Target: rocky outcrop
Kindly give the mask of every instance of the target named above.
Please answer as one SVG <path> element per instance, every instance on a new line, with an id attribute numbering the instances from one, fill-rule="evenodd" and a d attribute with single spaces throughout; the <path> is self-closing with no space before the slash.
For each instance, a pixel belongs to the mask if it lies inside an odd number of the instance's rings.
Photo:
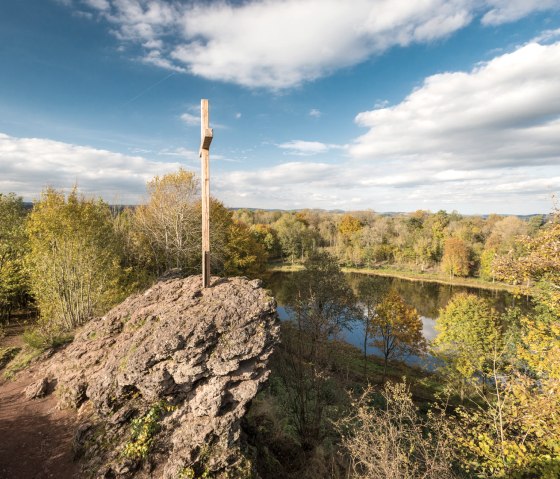
<path id="1" fill-rule="evenodd" d="M 49 385 L 48 377 L 44 377 L 39 380 L 31 384 L 25 388 L 24 392 L 24 396 L 28 399 L 36 399 L 44 397 L 47 393 Z"/>
<path id="2" fill-rule="evenodd" d="M 201 276 L 162 280 L 144 293 L 130 297 L 103 317 L 89 322 L 70 345 L 51 359 L 46 374 L 49 380 L 56 383 L 61 407 L 78 408 L 80 421 L 75 438 L 75 455 L 84 462 L 84 473 L 99 477 L 242 477 L 251 469 L 239 451 L 240 422 L 249 403 L 270 372 L 266 364 L 279 335 L 274 300 L 258 282 L 240 278 L 214 279 L 210 288 L 201 290 Z"/>

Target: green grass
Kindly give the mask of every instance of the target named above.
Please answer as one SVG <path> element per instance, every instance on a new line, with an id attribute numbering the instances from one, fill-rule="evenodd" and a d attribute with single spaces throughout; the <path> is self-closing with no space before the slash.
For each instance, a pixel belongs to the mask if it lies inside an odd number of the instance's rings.
<path id="1" fill-rule="evenodd" d="M 513 293 L 518 293 L 518 287 L 500 282 L 494 282 L 486 281 L 480 278 L 470 277 L 465 278 L 455 277 L 450 277 L 449 275 L 435 272 L 420 272 L 407 269 L 400 269 L 387 267 L 373 268 L 342 267 L 341 270 L 346 273 L 356 273 L 399 278 L 411 281 L 433 282 L 435 283 L 469 287 L 491 290 L 507 291 Z M 303 265 L 298 263 L 270 263 L 268 269 L 270 272 L 296 272 L 304 269 Z"/>
<path id="2" fill-rule="evenodd" d="M 42 354 L 43 351 L 28 346 L 24 346 L 18 353 L 9 363 L 6 368 L 4 372 L 4 378 L 8 379 L 12 379 L 16 374 L 18 372 L 28 367 L 31 363 L 35 359 Z"/>
<path id="3" fill-rule="evenodd" d="M 363 268 L 352 268 L 344 267 L 340 269 L 344 272 L 353 273 L 369 274 L 381 276 L 395 277 L 413 281 L 423 281 L 460 286 L 472 287 L 491 290 L 502 290 L 511 292 L 515 292 L 519 289 L 515 286 L 499 282 L 492 282 L 486 281 L 480 278 L 470 277 L 463 278 L 461 277 L 450 277 L 449 275 L 435 272 L 419 272 L 410 270 L 389 268 L 384 267 L 379 269 Z"/>
<path id="4" fill-rule="evenodd" d="M 304 268 L 302 264 L 298 263 L 279 263 L 275 262 L 269 264 L 267 270 L 273 272 L 291 272 L 302 271 Z"/>
<path id="5" fill-rule="evenodd" d="M 364 359 L 363 351 L 354 346 L 343 341 L 332 341 L 331 352 L 336 369 L 334 373 L 338 382 L 344 385 L 345 389 L 360 389 L 369 384 L 383 385 L 383 358 L 373 355 L 369 355 Z M 436 395 L 444 388 L 435 374 L 425 370 L 418 366 L 412 366 L 400 361 L 389 361 L 386 380 L 400 382 L 404 376 L 410 385 L 414 399 L 419 402 L 428 402 L 433 401 Z M 364 362 L 366 366 L 366 374 L 364 374 Z"/>
<path id="6" fill-rule="evenodd" d="M 0 349 L 0 369 L 2 369 L 14 359 L 19 352 L 20 352 L 21 348 L 17 347 L 3 347 L 1 348 Z"/>

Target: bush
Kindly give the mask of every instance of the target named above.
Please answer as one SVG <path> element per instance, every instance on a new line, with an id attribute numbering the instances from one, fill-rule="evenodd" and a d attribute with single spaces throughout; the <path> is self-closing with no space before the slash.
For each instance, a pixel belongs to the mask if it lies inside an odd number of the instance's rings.
<path id="1" fill-rule="evenodd" d="M 100 200 L 87 199 L 80 195 L 75 188 L 67 197 L 61 192 L 48 188 L 42 195 L 41 200 L 35 204 L 27 224 L 30 247 L 28 258 L 32 292 L 36 300 L 40 315 L 37 336 L 48 342 L 80 325 L 121 299 L 124 292 L 122 285 L 123 274 L 120 264 L 119 249 L 113 228 L 109 206 Z M 31 343 L 35 341 L 31 334 L 27 336 Z"/>
<path id="2" fill-rule="evenodd" d="M 405 383 L 395 384 L 387 383 L 381 394 L 384 405 L 381 409 L 371 405 L 375 396 L 371 387 L 355 402 L 352 414 L 338 423 L 338 428 L 342 435 L 342 443 L 352 460 L 353 479 L 410 479 L 414 478 L 437 479 L 457 478 L 451 467 L 453 451 L 445 417 L 441 411 L 431 412 L 424 418 L 420 416 L 408 388 Z"/>
<path id="3" fill-rule="evenodd" d="M 20 307 L 25 306 L 29 299 L 29 288 L 27 276 L 25 272 L 23 259 L 27 248 L 24 226 L 25 218 L 25 212 L 22 199 L 12 194 L 5 195 L 0 192 L 0 318 L 9 317 L 12 311 Z"/>

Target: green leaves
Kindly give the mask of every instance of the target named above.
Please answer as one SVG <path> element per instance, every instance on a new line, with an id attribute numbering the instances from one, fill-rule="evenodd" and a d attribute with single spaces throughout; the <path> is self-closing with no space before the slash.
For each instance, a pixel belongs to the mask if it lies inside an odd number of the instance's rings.
<path id="1" fill-rule="evenodd" d="M 100 200 L 87 199 L 79 195 L 75 187 L 67 197 L 61 192 L 48 188 L 43 193 L 40 201 L 35 204 L 27 223 L 30 250 L 27 259 L 32 291 L 40 312 L 40 329 L 45 337 L 54 337 L 81 324 L 122 298 L 120 258 L 119 249 L 113 229 L 109 206 Z"/>
<path id="2" fill-rule="evenodd" d="M 156 436 L 160 429 L 160 422 L 165 415 L 177 408 L 162 400 L 156 403 L 149 409 L 145 415 L 131 420 L 131 430 L 130 441 L 125 444 L 122 452 L 125 457 L 142 460 L 147 457 L 153 445 Z"/>
<path id="3" fill-rule="evenodd" d="M 477 373 L 483 372 L 497 349 L 501 350 L 502 330 L 498 313 L 493 309 L 488 301 L 471 294 L 457 294 L 441 312 L 435 326 L 439 333 L 433 343 L 437 354 L 445 356 L 459 374 L 465 378 L 470 379 Z"/>
<path id="4" fill-rule="evenodd" d="M 24 267 L 24 259 L 27 249 L 27 243 L 25 233 L 25 211 L 22 199 L 12 194 L 5 195 L 0 193 L 0 317 L 9 315 L 11 311 L 24 305 L 28 300 L 29 285 L 27 272 Z"/>

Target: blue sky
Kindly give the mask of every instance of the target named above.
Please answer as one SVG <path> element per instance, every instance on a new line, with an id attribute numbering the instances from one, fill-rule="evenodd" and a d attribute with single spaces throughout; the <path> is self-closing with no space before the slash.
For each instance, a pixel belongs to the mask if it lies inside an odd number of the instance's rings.
<path id="1" fill-rule="evenodd" d="M 209 98 L 215 137 L 211 149 L 212 193 L 230 207 L 372 209 L 377 211 L 454 210 L 464 213 L 547 213 L 553 208 L 553 195 L 560 192 L 560 0 L 271 0 L 234 2 L 139 0 L 3 0 L 0 6 L 0 192 L 12 191 L 31 201 L 47 185 L 69 189 L 75 182 L 85 193 L 99 195 L 111 203 L 135 203 L 143 200 L 146 180 L 182 167 L 199 172 L 200 98 Z"/>

